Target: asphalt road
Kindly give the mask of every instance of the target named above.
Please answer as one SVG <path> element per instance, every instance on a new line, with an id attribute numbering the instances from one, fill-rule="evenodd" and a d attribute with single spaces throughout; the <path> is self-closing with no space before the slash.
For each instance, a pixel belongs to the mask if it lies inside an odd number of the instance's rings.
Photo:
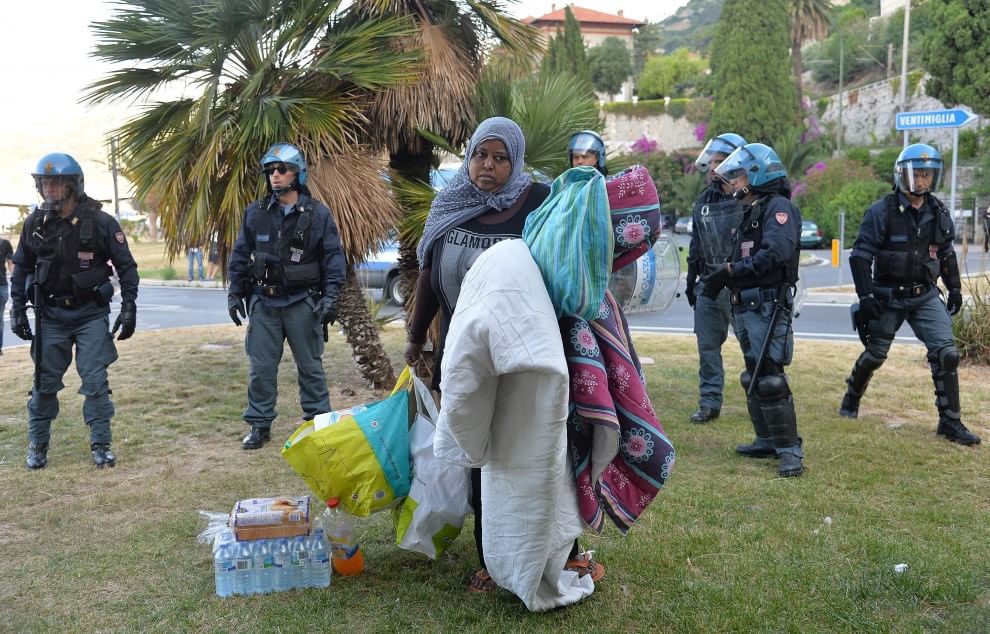
<path id="1" fill-rule="evenodd" d="M 851 276 L 848 269 L 848 252 L 843 254 L 841 269 L 831 267 L 829 250 L 808 251 L 815 257 L 815 263 L 801 267 L 801 277 L 810 292 L 799 315 L 793 323 L 797 338 L 824 340 L 856 340 L 849 318 L 849 304 L 855 299 L 851 291 Z M 226 308 L 226 294 L 224 289 L 186 286 L 183 282 L 163 282 L 147 279 L 141 286 L 138 301 L 138 330 L 148 330 L 230 323 Z M 693 316 L 685 298 L 677 297 L 667 312 L 629 315 L 630 325 L 635 331 L 690 334 L 693 330 Z M 990 271 L 990 259 L 979 249 L 970 249 L 962 270 L 974 274 Z M 25 344 L 10 332 L 9 315 L 4 313 L 4 349 Z M 898 333 L 897 342 L 918 343 L 906 323 Z M 838 293 L 826 290 L 843 284 L 850 287 L 850 292 Z M 114 312 L 111 316 L 111 324 L 119 307 L 119 297 L 114 299 Z M 677 242 L 686 246 L 688 236 L 676 235 Z M 390 305 L 385 311 L 399 311 L 398 306 Z M 380 291 L 371 291 L 375 297 L 380 297 Z"/>

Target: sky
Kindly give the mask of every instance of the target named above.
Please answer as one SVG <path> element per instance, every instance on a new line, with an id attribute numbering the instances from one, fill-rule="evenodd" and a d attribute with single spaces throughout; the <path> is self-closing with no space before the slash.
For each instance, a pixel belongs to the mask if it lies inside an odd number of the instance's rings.
<path id="1" fill-rule="evenodd" d="M 0 70 L 5 81 L 5 97 L 0 103 L 0 134 L 4 147 L 0 157 L 0 203 L 31 203 L 37 199 L 30 175 L 39 157 L 53 151 L 64 151 L 73 155 L 84 167 L 88 192 L 98 198 L 111 198 L 112 184 L 107 166 L 106 135 L 127 117 L 127 108 L 121 104 L 107 104 L 94 107 L 80 104 L 86 85 L 106 74 L 108 67 L 90 56 L 96 42 L 89 26 L 92 22 L 109 18 L 114 4 L 106 0 L 50 0 L 46 2 L 18 3 L 15 18 L 8 25 L 0 42 Z M 670 15 L 688 0 L 580 0 L 577 6 L 609 13 L 623 9 L 625 18 L 658 21 Z M 563 8 L 563 0 L 522 0 L 507 6 L 509 13 L 521 18 L 549 13 L 552 5 Z"/>

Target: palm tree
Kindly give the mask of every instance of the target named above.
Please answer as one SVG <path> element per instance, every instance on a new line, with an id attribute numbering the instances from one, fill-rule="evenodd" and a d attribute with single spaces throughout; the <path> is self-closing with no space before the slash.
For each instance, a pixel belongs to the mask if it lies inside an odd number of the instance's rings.
<path id="1" fill-rule="evenodd" d="M 806 43 L 826 37 L 829 31 L 831 8 L 831 0 L 789 0 L 790 4 L 791 26 L 791 50 L 797 95 L 799 103 L 803 102 L 802 80 L 803 66 L 801 47 Z"/>
<path id="2" fill-rule="evenodd" d="M 434 153 L 436 146 L 458 148 L 468 139 L 476 124 L 472 109 L 480 70 L 487 52 L 496 45 L 518 56 L 532 58 L 538 49 L 538 34 L 534 29 L 505 14 L 501 0 L 354 0 L 353 20 L 390 16 L 410 19 L 415 25 L 414 32 L 398 41 L 398 51 L 422 53 L 424 59 L 417 82 L 394 85 L 370 96 L 366 113 L 371 122 L 365 141 L 387 152 L 396 185 L 413 181 L 428 184 L 430 168 L 436 163 Z M 407 312 L 414 303 L 414 289 L 419 267 L 415 252 L 421 225 L 404 220 L 400 237 L 399 262 Z M 420 184 L 420 195 L 433 193 Z M 404 209 L 413 214 L 416 206 Z"/>
<path id="3" fill-rule="evenodd" d="M 350 269 L 341 297 L 340 318 L 364 377 L 379 388 L 394 383 L 394 374 L 351 268 L 399 217 L 399 211 L 381 175 L 385 162 L 361 143 L 369 121 L 364 112 L 366 95 L 415 79 L 419 54 L 393 46 L 394 41 L 414 35 L 410 20 L 382 15 L 351 19 L 353 8 L 341 10 L 341 0 L 118 0 L 113 18 L 93 24 L 98 40 L 95 56 L 119 67 L 90 86 L 86 100 L 144 99 L 143 111 L 116 130 L 124 159 L 135 181 L 139 197 L 154 191 L 159 197 L 159 211 L 169 253 L 177 254 L 184 244 L 218 234 L 224 256 L 235 238 L 245 205 L 265 192 L 257 161 L 271 142 L 288 141 L 301 147 L 311 163 L 310 189 L 334 211 Z"/>

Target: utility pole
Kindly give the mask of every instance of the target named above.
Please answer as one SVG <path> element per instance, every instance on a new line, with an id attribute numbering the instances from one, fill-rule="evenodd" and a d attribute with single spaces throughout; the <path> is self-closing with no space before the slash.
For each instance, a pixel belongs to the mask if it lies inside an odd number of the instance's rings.
<path id="1" fill-rule="evenodd" d="M 836 151 L 841 153 L 843 136 L 842 116 L 843 110 L 843 98 L 844 52 L 844 42 L 841 31 L 838 32 L 840 48 L 839 70 L 838 81 L 838 112 L 837 123 L 836 146 Z"/>
<path id="2" fill-rule="evenodd" d="M 114 210 L 116 218 L 120 220 L 119 196 L 118 189 L 117 139 L 116 136 L 110 136 L 110 160 L 114 194 Z"/>
<path id="3" fill-rule="evenodd" d="M 907 112 L 907 76 L 910 20 L 911 0 L 905 0 L 904 5 L 904 21 L 902 47 L 901 81 L 900 90 L 900 103 L 902 112 Z M 903 147 L 907 147 L 909 140 L 909 133 L 906 129 L 904 132 Z"/>

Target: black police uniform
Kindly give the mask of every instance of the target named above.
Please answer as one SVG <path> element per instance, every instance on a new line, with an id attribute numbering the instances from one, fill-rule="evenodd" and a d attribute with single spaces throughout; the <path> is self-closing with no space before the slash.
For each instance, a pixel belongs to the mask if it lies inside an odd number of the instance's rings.
<path id="1" fill-rule="evenodd" d="M 34 386 L 29 403 L 29 439 L 33 447 L 43 446 L 47 452 L 51 423 L 60 410 L 56 393 L 64 387 L 62 379 L 72 359 L 75 345 L 76 366 L 82 382 L 80 393 L 84 395 L 83 417 L 90 430 L 90 439 L 98 466 L 103 461 L 112 467 L 115 460 L 108 450 L 111 439 L 110 421 L 114 413 L 108 382 L 107 367 L 117 359 L 117 352 L 109 326 L 110 301 L 115 289 L 109 279 L 115 269 L 119 279 L 123 306 L 133 312 L 139 285 L 137 266 L 130 252 L 125 235 L 114 217 L 102 211 L 100 203 L 83 195 L 69 216 L 60 219 L 55 211 L 36 210 L 26 218 L 14 260 L 15 266 L 11 279 L 12 306 L 21 310 L 33 297 L 28 298 L 32 283 L 39 283 L 42 295 L 41 333 L 37 333 L 33 353 L 36 363 L 40 363 L 40 385 Z M 103 453 L 98 457 L 96 447 Z"/>
<path id="2" fill-rule="evenodd" d="M 243 417 L 250 426 L 266 436 L 276 415 L 277 367 L 282 355 L 284 343 L 288 339 L 298 371 L 300 402 L 306 420 L 331 410 L 322 359 L 324 348 L 322 325 L 314 310 L 321 299 L 327 298 L 335 302 L 345 279 L 346 264 L 336 225 L 328 207 L 301 192 L 297 203 L 289 209 L 283 208 L 274 194 L 248 207 L 228 263 L 229 288 L 231 292 L 247 299 L 250 318 L 246 339 L 246 348 L 250 363 L 247 407 Z"/>
<path id="3" fill-rule="evenodd" d="M 840 408 L 840 415 L 854 419 L 858 414 L 859 404 L 873 374 L 884 362 L 897 331 L 906 319 L 916 335 L 925 345 L 935 387 L 936 403 L 939 414 L 937 433 L 955 442 L 968 445 L 981 442 L 961 422 L 958 375 L 959 353 L 955 345 L 950 316 L 935 284 L 940 275 L 950 292 L 950 301 L 955 295 L 955 311 L 961 304 L 961 282 L 957 257 L 953 246 L 954 226 L 948 211 L 936 197 L 927 193 L 921 208 L 915 209 L 903 193 L 894 192 L 874 203 L 865 214 L 849 260 L 862 312 L 866 313 L 865 336 L 866 348 L 857 360 L 847 381 L 847 390 Z"/>
<path id="4" fill-rule="evenodd" d="M 727 290 L 723 290 L 713 299 L 703 293 L 703 282 L 698 289 L 699 279 L 712 272 L 711 267 L 703 257 L 701 236 L 703 219 L 700 214 L 706 206 L 723 204 L 734 201 L 732 194 L 726 194 L 718 183 L 710 185 L 698 198 L 693 209 L 693 230 L 689 244 L 686 294 L 689 302 L 694 310 L 693 322 L 699 355 L 699 394 L 698 409 L 690 418 L 691 422 L 702 423 L 715 419 L 719 416 L 723 400 L 724 370 L 721 349 L 727 338 L 732 317 Z"/>
<path id="5" fill-rule="evenodd" d="M 734 240 L 734 248 L 728 282 L 735 329 L 744 354 L 746 369 L 739 378 L 747 394 L 747 406 L 756 435 L 755 442 L 735 448 L 739 453 L 749 456 L 780 456 L 778 473 L 783 476 L 794 476 L 802 473 L 802 442 L 798 432 L 793 398 L 784 369 L 791 362 L 793 351 L 793 332 L 791 326 L 794 286 L 798 278 L 801 217 L 800 212 L 789 200 L 789 187 L 784 179 L 765 186 L 745 213 Z M 760 355 L 776 310 L 778 313 L 765 355 Z M 748 391 L 755 375 L 754 391 Z"/>

